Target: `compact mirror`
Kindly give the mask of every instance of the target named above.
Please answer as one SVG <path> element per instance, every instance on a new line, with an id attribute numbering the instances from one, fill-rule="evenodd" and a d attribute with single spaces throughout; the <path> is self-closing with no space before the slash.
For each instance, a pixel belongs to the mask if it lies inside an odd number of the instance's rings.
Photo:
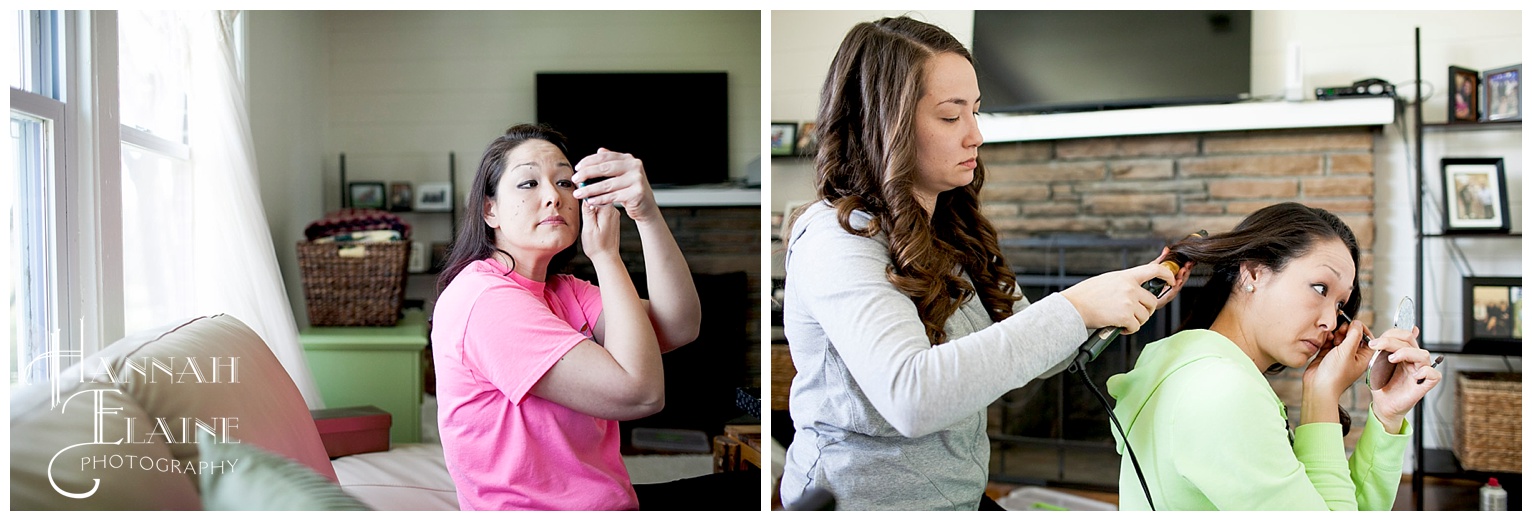
<path id="1" fill-rule="evenodd" d="M 1367 381 L 1370 389 L 1375 390 L 1381 389 L 1390 379 L 1394 372 L 1396 364 L 1388 361 L 1388 355 L 1386 351 L 1379 350 L 1375 352 L 1370 362 L 1367 377 Z M 1415 318 L 1415 307 L 1411 297 L 1407 296 L 1401 300 L 1394 316 L 1392 327 L 1396 329 L 1408 330 L 1414 326 Z"/>

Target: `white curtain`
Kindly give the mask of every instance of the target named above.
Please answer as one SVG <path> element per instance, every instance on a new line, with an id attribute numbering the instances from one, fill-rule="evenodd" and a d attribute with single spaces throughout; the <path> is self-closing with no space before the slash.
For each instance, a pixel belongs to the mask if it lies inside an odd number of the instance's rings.
<path id="1" fill-rule="evenodd" d="M 312 410 L 324 407 L 303 352 L 291 306 L 284 287 L 260 194 L 244 87 L 237 72 L 232 31 L 239 11 L 207 11 L 183 14 L 187 22 L 192 75 L 188 109 L 189 146 L 195 181 L 194 282 L 198 314 L 227 313 L 241 320 L 260 335 L 289 373 Z"/>

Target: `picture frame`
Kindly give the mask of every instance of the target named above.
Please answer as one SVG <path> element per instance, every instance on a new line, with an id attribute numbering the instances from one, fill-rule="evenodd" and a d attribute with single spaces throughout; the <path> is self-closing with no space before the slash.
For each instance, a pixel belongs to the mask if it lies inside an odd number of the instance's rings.
<path id="1" fill-rule="evenodd" d="M 1520 277 L 1463 277 L 1463 337 L 1465 348 L 1471 344 L 1493 343 L 1519 345 L 1522 338 L 1522 290 Z"/>
<path id="2" fill-rule="evenodd" d="M 1522 112 L 1521 107 L 1522 97 L 1520 87 L 1520 80 L 1521 64 L 1484 71 L 1483 75 L 1484 91 L 1484 109 L 1483 120 L 1488 121 L 1520 121 Z"/>
<path id="3" fill-rule="evenodd" d="M 790 156 L 794 154 L 795 147 L 797 139 L 797 124 L 790 122 L 772 122 L 770 128 L 770 156 Z"/>
<path id="4" fill-rule="evenodd" d="M 348 199 L 348 207 L 356 209 L 384 209 L 386 205 L 386 190 L 383 182 L 350 182 L 347 189 Z"/>
<path id="5" fill-rule="evenodd" d="M 416 189 L 415 212 L 440 212 L 451 211 L 453 207 L 451 183 L 437 182 L 431 183 L 420 183 Z"/>
<path id="6" fill-rule="evenodd" d="M 804 122 L 800 125 L 794 153 L 801 156 L 813 157 L 817 152 L 818 142 L 817 137 L 814 131 L 816 126 L 815 122 Z"/>
<path id="7" fill-rule="evenodd" d="M 1480 78 L 1477 71 L 1457 66 L 1449 66 L 1449 77 L 1450 95 L 1447 100 L 1447 123 L 1465 123 L 1478 122 L 1480 118 Z"/>
<path id="8" fill-rule="evenodd" d="M 1510 231 L 1510 224 L 1507 191 L 1505 185 L 1504 162 L 1502 158 L 1464 158 L 1446 157 L 1441 159 L 1443 182 L 1443 233 L 1504 233 Z"/>
<path id="9" fill-rule="evenodd" d="M 390 184 L 389 195 L 389 210 L 393 212 L 404 212 L 411 211 L 413 207 L 413 193 L 411 183 L 405 182 L 395 182 Z"/>

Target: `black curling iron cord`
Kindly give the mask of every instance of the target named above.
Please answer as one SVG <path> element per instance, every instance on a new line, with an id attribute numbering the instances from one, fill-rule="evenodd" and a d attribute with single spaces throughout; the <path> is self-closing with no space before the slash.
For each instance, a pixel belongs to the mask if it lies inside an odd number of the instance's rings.
<path id="1" fill-rule="evenodd" d="M 1155 509 L 1144 474 L 1133 450 L 1128 442 L 1128 436 L 1115 415 L 1109 402 L 1104 395 L 1094 384 L 1085 369 L 1086 364 L 1094 360 L 1099 353 L 1119 335 L 1123 328 L 1111 326 L 1099 329 L 1091 335 L 1087 341 L 1081 345 L 1074 361 L 1068 369 L 1072 372 L 1078 371 L 1088 386 L 1104 407 L 1111 421 L 1121 436 L 1128 455 L 1139 480 L 1151 510 Z M 1145 282 L 1141 287 L 1162 298 L 1170 289 L 1168 283 L 1161 279 L 1156 278 Z M 1178 268 L 1172 268 L 1172 273 L 1177 272 Z"/>
<path id="2" fill-rule="evenodd" d="M 1154 506 L 1144 474 L 1133 450 L 1128 442 L 1128 436 L 1113 411 L 1104 394 L 1096 387 L 1086 371 L 1082 363 L 1079 367 L 1080 374 L 1089 388 L 1105 407 L 1111 421 L 1122 437 L 1124 446 L 1140 482 L 1151 510 L 1157 510 Z"/>

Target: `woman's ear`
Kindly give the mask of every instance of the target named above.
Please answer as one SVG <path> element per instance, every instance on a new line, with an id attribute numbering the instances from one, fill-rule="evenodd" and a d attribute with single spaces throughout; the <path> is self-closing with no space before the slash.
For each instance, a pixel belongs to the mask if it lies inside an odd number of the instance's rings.
<path id="1" fill-rule="evenodd" d="M 496 202 L 491 198 L 485 200 L 482 215 L 486 225 L 492 229 L 498 228 L 497 224 L 494 222 L 497 210 Z"/>
<path id="2" fill-rule="evenodd" d="M 1272 273 L 1269 268 L 1249 262 L 1241 263 L 1239 278 L 1236 282 L 1234 290 L 1239 293 L 1253 293 L 1263 287 L 1265 283 L 1269 281 Z"/>

